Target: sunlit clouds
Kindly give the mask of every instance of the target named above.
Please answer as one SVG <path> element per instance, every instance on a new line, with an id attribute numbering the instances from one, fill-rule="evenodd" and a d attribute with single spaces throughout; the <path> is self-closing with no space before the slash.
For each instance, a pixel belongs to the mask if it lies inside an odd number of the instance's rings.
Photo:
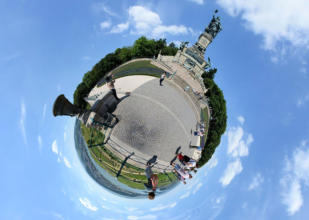
<path id="1" fill-rule="evenodd" d="M 97 211 L 98 209 L 96 206 L 92 205 L 88 198 L 79 198 L 80 203 L 86 208 L 92 211 Z"/>
<path id="2" fill-rule="evenodd" d="M 23 139 L 25 145 L 26 144 L 27 146 L 27 138 L 25 126 L 26 116 L 26 106 L 24 102 L 25 101 L 21 101 L 20 117 L 19 124 Z"/>
<path id="3" fill-rule="evenodd" d="M 167 34 L 172 35 L 185 35 L 190 33 L 193 34 L 194 32 L 191 28 L 184 25 L 179 25 L 173 24 L 169 25 L 165 25 L 160 17 L 158 13 L 146 7 L 139 5 L 136 5 L 129 7 L 127 11 L 128 15 L 128 19 L 122 22 L 112 26 L 110 21 L 104 21 L 100 23 L 100 28 L 106 30 L 110 33 L 114 34 L 125 33 L 127 30 L 129 34 L 138 35 L 144 35 L 148 37 L 161 38 L 167 35 Z M 109 27 L 111 29 L 108 31 Z"/>
<path id="4" fill-rule="evenodd" d="M 306 141 L 302 141 L 299 147 L 294 150 L 293 154 L 291 159 L 287 158 L 285 160 L 284 170 L 284 174 L 280 181 L 282 188 L 282 203 L 286 206 L 286 210 L 289 215 L 294 215 L 298 211 L 299 211 L 303 204 L 303 195 L 302 190 L 309 187 L 309 149 Z"/>
<path id="5" fill-rule="evenodd" d="M 276 50 L 279 43 L 286 42 L 294 46 L 300 47 L 309 48 L 309 5 L 307 0 L 300 0 L 296 1 L 284 0 L 260 1 L 232 0 L 217 0 L 217 3 L 227 11 L 232 16 L 240 16 L 244 22 L 244 26 L 254 33 L 263 36 L 263 48 L 270 50 Z"/>
<path id="6" fill-rule="evenodd" d="M 224 172 L 219 181 L 222 185 L 224 187 L 230 184 L 234 177 L 242 172 L 243 168 L 241 161 L 241 157 L 245 157 L 249 155 L 249 147 L 253 142 L 253 138 L 252 134 L 248 133 L 245 132 L 242 126 L 244 125 L 245 119 L 243 116 L 239 116 L 238 119 L 240 125 L 230 127 L 227 132 L 228 143 L 227 150 L 227 155 L 230 160 L 232 160 L 233 161 L 229 162 Z"/>
<path id="7" fill-rule="evenodd" d="M 252 190 L 260 186 L 264 181 L 264 179 L 262 175 L 260 174 L 262 173 L 257 173 L 253 178 L 251 183 L 250 184 L 248 188 L 248 190 Z"/>

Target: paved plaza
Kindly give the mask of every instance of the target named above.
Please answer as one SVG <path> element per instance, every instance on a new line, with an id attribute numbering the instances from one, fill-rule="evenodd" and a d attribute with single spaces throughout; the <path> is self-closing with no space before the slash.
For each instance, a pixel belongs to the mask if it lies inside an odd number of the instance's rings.
<path id="1" fill-rule="evenodd" d="M 115 86 L 119 97 L 123 97 L 128 90 L 132 94 L 124 99 L 119 103 L 115 113 L 120 119 L 119 123 L 113 128 L 110 138 L 112 143 L 118 143 L 112 147 L 120 146 L 127 149 L 130 152 L 134 152 L 135 156 L 143 157 L 147 160 L 156 154 L 160 163 L 167 164 L 174 158 L 176 149 L 181 146 L 180 151 L 189 156 L 193 157 L 195 149 L 189 149 L 189 144 L 196 145 L 200 142 L 199 138 L 192 135 L 190 130 L 194 131 L 199 119 L 198 113 L 186 95 L 183 90 L 167 79 L 163 81 L 163 86 L 159 86 L 159 79 L 151 76 L 127 76 L 116 80 Z M 109 91 L 106 85 L 94 88 L 88 97 L 98 94 L 102 96 Z"/>

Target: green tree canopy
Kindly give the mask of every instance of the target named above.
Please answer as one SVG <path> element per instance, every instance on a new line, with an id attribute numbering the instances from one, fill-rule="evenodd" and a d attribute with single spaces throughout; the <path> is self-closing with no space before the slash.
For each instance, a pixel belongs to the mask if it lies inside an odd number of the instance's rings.
<path id="1" fill-rule="evenodd" d="M 201 158 L 198 163 L 200 167 L 207 163 L 212 156 L 215 151 L 216 147 L 220 144 L 222 134 L 225 132 L 226 128 L 227 115 L 226 112 L 226 103 L 222 91 L 217 85 L 214 81 L 214 76 L 218 69 L 214 68 L 204 72 L 204 74 L 202 75 L 205 86 L 208 89 L 206 95 L 209 99 L 209 105 L 212 110 L 211 113 L 211 118 L 209 122 L 209 127 L 208 131 L 207 140 L 203 149 Z"/>
<path id="2" fill-rule="evenodd" d="M 89 93 L 93 87 L 97 84 L 99 80 L 103 77 L 109 72 L 118 66 L 134 58 L 141 58 L 145 57 L 150 58 L 157 55 L 161 49 L 162 55 L 167 55 L 174 56 L 178 49 L 173 43 L 167 46 L 166 39 L 161 39 L 157 40 L 151 39 L 147 39 L 146 37 L 142 36 L 134 42 L 133 46 L 129 47 L 125 47 L 116 49 L 113 53 L 108 54 L 102 59 L 89 71 L 85 74 L 81 83 L 77 87 L 74 93 L 74 104 L 82 108 L 86 108 L 87 104 L 84 99 Z"/>

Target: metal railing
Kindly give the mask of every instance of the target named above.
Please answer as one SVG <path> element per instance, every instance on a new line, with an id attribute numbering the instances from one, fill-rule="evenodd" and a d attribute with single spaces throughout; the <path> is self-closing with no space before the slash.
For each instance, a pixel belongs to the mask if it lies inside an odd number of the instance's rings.
<path id="1" fill-rule="evenodd" d="M 113 148 L 113 150 L 125 157 L 130 154 L 132 154 L 132 152 L 126 149 L 116 142 L 110 138 L 108 142 L 108 145 Z M 156 162 L 153 166 L 153 167 L 163 173 L 164 172 L 171 172 L 173 169 L 173 167 L 169 165 L 168 166 L 160 163 L 158 162 Z M 137 163 L 141 165 L 146 166 L 147 160 L 146 159 L 135 154 L 128 158 L 128 161 L 133 161 L 131 162 Z M 116 147 L 112 145 L 116 145 L 118 147 Z"/>

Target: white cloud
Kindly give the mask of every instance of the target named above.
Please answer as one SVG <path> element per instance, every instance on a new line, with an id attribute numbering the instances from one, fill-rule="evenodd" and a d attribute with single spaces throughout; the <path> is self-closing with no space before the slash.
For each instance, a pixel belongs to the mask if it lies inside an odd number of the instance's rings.
<path id="1" fill-rule="evenodd" d="M 228 152 L 226 152 L 234 157 L 241 157 L 246 156 L 249 154 L 249 150 L 248 149 L 251 144 L 253 141 L 253 136 L 250 134 L 249 133 L 245 141 L 244 135 L 244 131 L 242 127 L 240 126 L 236 127 L 232 127 L 228 130 L 227 134 L 228 138 Z"/>
<path id="2" fill-rule="evenodd" d="M 102 8 L 105 13 L 111 16 L 117 16 L 117 14 L 115 13 L 107 7 L 105 6 Z"/>
<path id="3" fill-rule="evenodd" d="M 203 5 L 204 4 L 204 0 L 190 0 L 188 1 L 194 2 L 200 5 Z"/>
<path id="4" fill-rule="evenodd" d="M 183 199 L 189 197 L 190 196 L 190 192 L 189 191 L 184 194 L 182 194 L 179 198 L 179 199 Z"/>
<path id="5" fill-rule="evenodd" d="M 200 183 L 193 189 L 192 193 L 195 194 L 196 194 L 197 191 L 201 188 L 203 184 L 201 183 Z"/>
<path id="6" fill-rule="evenodd" d="M 237 119 L 241 125 L 243 125 L 245 121 L 245 118 L 242 116 L 238 116 Z"/>
<path id="7" fill-rule="evenodd" d="M 90 56 L 83 56 L 81 59 L 84 61 L 88 61 L 92 59 Z"/>
<path id="8" fill-rule="evenodd" d="M 42 139 L 40 135 L 38 135 L 38 139 L 39 151 L 43 150 L 42 149 Z"/>
<path id="9" fill-rule="evenodd" d="M 174 25 L 167 26 L 161 25 L 159 25 L 153 29 L 152 34 L 153 36 L 158 37 L 162 36 L 166 33 L 168 33 L 172 35 L 185 34 L 189 33 L 188 32 L 188 28 L 183 25 L 178 25 L 180 26 Z"/>
<path id="10" fill-rule="evenodd" d="M 142 6 L 133 6 L 128 9 L 129 16 L 129 22 L 132 24 L 133 28 L 130 33 L 136 34 L 159 38 L 160 37 L 164 37 L 166 33 L 167 34 L 176 35 L 183 34 L 187 34 L 192 32 L 192 29 L 188 28 L 183 25 L 163 25 L 160 16 L 156 13 Z"/>
<path id="11" fill-rule="evenodd" d="M 167 205 L 159 205 L 155 207 L 150 209 L 150 211 L 158 211 L 163 210 L 168 208 L 172 208 L 176 206 L 177 203 L 175 202 L 172 203 Z"/>
<path id="12" fill-rule="evenodd" d="M 102 208 L 108 210 L 112 209 L 104 205 L 102 205 Z"/>
<path id="13" fill-rule="evenodd" d="M 132 212 L 138 210 L 138 208 L 134 207 L 125 207 L 127 211 L 128 210 L 130 212 Z"/>
<path id="14" fill-rule="evenodd" d="M 52 212 L 50 213 L 54 218 L 59 219 L 63 219 L 61 220 L 65 219 L 62 214 L 56 212 Z"/>
<path id="15" fill-rule="evenodd" d="M 127 23 L 122 23 L 118 24 L 112 28 L 110 32 L 113 33 L 120 33 L 128 29 L 129 27 L 129 22 L 125 22 Z"/>
<path id="16" fill-rule="evenodd" d="M 52 144 L 52 152 L 53 152 L 58 155 L 59 153 L 57 142 L 55 139 Z"/>
<path id="17" fill-rule="evenodd" d="M 97 211 L 98 209 L 96 206 L 92 205 L 90 201 L 89 202 L 88 198 L 79 198 L 80 203 L 85 207 L 90 210 L 93 211 Z"/>
<path id="18" fill-rule="evenodd" d="M 290 215 L 294 215 L 298 211 L 299 211 L 303 203 L 302 187 L 309 187 L 309 149 L 306 141 L 302 141 L 299 148 L 296 149 L 293 153 L 293 159 L 285 159 L 284 174 L 280 181 L 282 188 L 282 203 L 287 206 L 286 212 Z"/>
<path id="19" fill-rule="evenodd" d="M 69 168 L 71 168 L 71 164 L 70 163 L 66 157 L 63 157 L 64 164 Z"/>
<path id="20" fill-rule="evenodd" d="M 111 26 L 111 22 L 107 21 L 102 22 L 100 24 L 100 28 L 102 29 L 106 29 L 110 27 Z"/>
<path id="21" fill-rule="evenodd" d="M 243 130 L 242 125 L 244 124 L 245 120 L 243 116 L 239 116 L 238 119 L 241 125 L 241 126 L 234 127 L 230 127 L 227 132 L 228 143 L 227 150 L 227 155 L 231 158 L 233 158 L 234 162 L 230 162 L 227 166 L 222 177 L 220 178 L 219 183 L 220 181 L 223 187 L 228 186 L 235 176 L 242 172 L 243 169 L 242 164 L 240 158 L 244 157 L 249 155 L 249 147 L 253 142 L 253 138 L 252 134 L 248 134 Z"/>
<path id="22" fill-rule="evenodd" d="M 253 177 L 252 181 L 249 186 L 248 189 L 248 190 L 252 190 L 256 188 L 261 184 L 265 181 L 264 180 L 263 176 L 259 173 L 257 173 L 257 175 Z"/>
<path id="23" fill-rule="evenodd" d="M 92 7 L 95 12 L 103 12 L 110 16 L 116 16 L 118 15 L 114 12 L 108 7 L 103 3 L 94 3 Z"/>
<path id="24" fill-rule="evenodd" d="M 278 63 L 279 59 L 278 56 L 274 56 L 276 55 L 273 56 L 269 59 L 271 59 L 271 62 L 276 63 L 274 64 Z"/>
<path id="25" fill-rule="evenodd" d="M 246 28 L 254 32 L 255 34 L 262 35 L 264 40 L 263 45 L 265 49 L 274 50 L 278 47 L 278 43 L 285 42 L 289 42 L 290 45 L 297 46 L 302 46 L 309 47 L 309 7 L 308 0 L 274 0 L 270 1 L 264 0 L 255 0 L 251 1 L 243 0 L 217 0 L 217 3 L 227 11 L 232 16 L 241 16 L 242 20 L 244 20 Z"/>
<path id="26" fill-rule="evenodd" d="M 174 203 L 170 204 L 170 208 L 174 208 L 177 204 L 175 201 Z"/>
<path id="27" fill-rule="evenodd" d="M 19 122 L 19 124 L 23 138 L 25 144 L 27 145 L 27 137 L 25 128 L 26 112 L 26 107 L 23 101 L 21 103 L 21 114 Z"/>
<path id="28" fill-rule="evenodd" d="M 130 220 L 150 220 L 157 219 L 157 216 L 153 215 L 146 215 L 142 216 L 127 216 L 127 219 Z"/>
<path id="29" fill-rule="evenodd" d="M 137 34 L 145 34 L 151 32 L 154 27 L 160 26 L 162 22 L 158 14 L 142 6 L 133 6 L 129 8 L 129 18 L 134 24 Z"/>
<path id="30" fill-rule="evenodd" d="M 207 164 L 208 164 L 210 169 L 216 167 L 218 163 L 218 160 L 216 156 L 213 156 Z"/>
<path id="31" fill-rule="evenodd" d="M 217 203 L 215 204 L 219 204 L 223 201 L 224 197 L 222 196 L 217 198 L 216 198 L 215 202 Z"/>
<path id="32" fill-rule="evenodd" d="M 297 179 L 302 180 L 303 180 L 306 185 L 309 186 L 309 148 L 306 150 L 296 149 L 294 152 L 294 156 L 293 171 Z M 302 142 L 301 146 L 302 145 L 306 145 L 306 142 Z"/>
<path id="33" fill-rule="evenodd" d="M 301 188 L 300 184 L 298 180 L 290 180 L 290 183 L 285 183 L 288 184 L 289 184 L 289 188 L 282 194 L 282 203 L 287 206 L 287 211 L 289 215 L 293 215 L 294 214 L 299 210 L 303 203 L 302 193 L 301 192 Z M 289 180 L 284 180 L 287 181 Z"/>
<path id="34" fill-rule="evenodd" d="M 227 186 L 232 181 L 234 177 L 240 173 L 243 169 L 242 165 L 240 161 L 240 159 L 236 159 L 236 161 L 229 163 L 227 167 L 224 172 L 223 176 L 221 177 L 219 181 L 220 181 L 223 187 Z"/>
<path id="35" fill-rule="evenodd" d="M 297 100 L 297 107 L 301 107 L 305 105 L 309 100 L 309 94 L 306 95 L 302 97 Z"/>

